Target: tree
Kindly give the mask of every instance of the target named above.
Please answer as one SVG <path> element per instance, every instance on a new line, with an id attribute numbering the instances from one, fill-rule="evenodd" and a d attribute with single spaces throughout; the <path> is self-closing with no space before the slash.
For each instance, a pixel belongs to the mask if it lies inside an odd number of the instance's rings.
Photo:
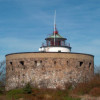
<path id="1" fill-rule="evenodd" d="M 5 82 L 6 74 L 6 61 L 4 60 L 0 62 L 0 86 L 5 86 Z"/>
<path id="2" fill-rule="evenodd" d="M 94 69 L 95 75 L 96 75 L 100 76 L 100 66 L 96 66 L 95 64 Z"/>

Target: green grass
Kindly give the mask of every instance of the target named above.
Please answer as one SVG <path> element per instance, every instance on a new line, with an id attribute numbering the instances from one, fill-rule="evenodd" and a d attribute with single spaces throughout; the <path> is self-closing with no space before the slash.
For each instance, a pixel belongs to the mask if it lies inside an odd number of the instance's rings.
<path id="1" fill-rule="evenodd" d="M 13 98 L 16 99 L 23 97 L 20 95 L 23 94 L 23 89 L 13 89 L 15 90 L 11 90 L 6 93 L 6 95 L 9 100 Z"/>
<path id="2" fill-rule="evenodd" d="M 77 99 L 78 98 L 73 98 L 69 96 L 67 91 L 65 90 L 60 90 L 46 89 L 40 89 L 36 88 L 38 89 L 34 88 L 32 89 L 32 93 L 30 94 L 27 93 L 27 95 L 24 91 L 24 89 L 17 89 L 11 90 L 6 93 L 6 99 L 4 100 L 8 99 L 6 100 L 18 100 L 20 98 L 24 98 L 24 100 L 81 100 L 79 98 Z"/>

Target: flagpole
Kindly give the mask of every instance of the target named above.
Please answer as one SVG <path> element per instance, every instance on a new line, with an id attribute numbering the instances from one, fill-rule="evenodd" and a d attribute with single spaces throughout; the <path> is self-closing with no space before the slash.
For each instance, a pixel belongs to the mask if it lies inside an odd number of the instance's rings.
<path id="1" fill-rule="evenodd" d="M 56 11 L 55 9 L 54 21 L 54 47 L 55 45 L 55 35 L 56 23 Z"/>

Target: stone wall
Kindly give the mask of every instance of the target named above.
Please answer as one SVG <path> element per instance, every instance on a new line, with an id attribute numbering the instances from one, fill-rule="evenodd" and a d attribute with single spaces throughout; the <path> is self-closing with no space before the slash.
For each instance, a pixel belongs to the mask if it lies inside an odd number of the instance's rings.
<path id="1" fill-rule="evenodd" d="M 24 53 L 12 54 L 6 55 L 6 90 L 14 89 L 15 88 L 19 88 L 25 86 L 25 84 L 30 83 L 31 85 L 40 87 L 45 88 L 64 88 L 64 84 L 67 83 L 72 82 L 73 84 L 75 83 L 84 82 L 82 81 L 87 81 L 92 78 L 92 77 L 94 73 L 94 58 L 92 55 L 73 53 L 42 53 L 37 52 L 33 53 Z"/>

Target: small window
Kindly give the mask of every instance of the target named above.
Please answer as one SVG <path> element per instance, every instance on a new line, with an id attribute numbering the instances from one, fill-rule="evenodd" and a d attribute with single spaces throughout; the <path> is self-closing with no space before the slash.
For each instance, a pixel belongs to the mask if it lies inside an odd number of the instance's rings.
<path id="1" fill-rule="evenodd" d="M 12 62 L 10 62 L 10 65 L 12 65 Z"/>
<path id="2" fill-rule="evenodd" d="M 80 68 L 83 64 L 83 62 L 80 62 Z"/>
<path id="3" fill-rule="evenodd" d="M 54 61 L 54 65 L 56 65 L 56 61 Z"/>
<path id="4" fill-rule="evenodd" d="M 91 63 L 89 63 L 89 68 L 91 68 Z"/>
<path id="5" fill-rule="evenodd" d="M 40 62 L 42 65 L 42 60 Z"/>
<path id="6" fill-rule="evenodd" d="M 34 61 L 35 65 L 37 65 L 37 61 Z"/>
<path id="7" fill-rule="evenodd" d="M 20 61 L 20 64 L 23 65 L 24 65 L 24 61 Z"/>
<path id="8" fill-rule="evenodd" d="M 58 50 L 58 52 L 61 52 L 61 50 Z"/>
<path id="9" fill-rule="evenodd" d="M 69 64 L 68 60 L 67 62 L 66 62 L 68 66 Z"/>

